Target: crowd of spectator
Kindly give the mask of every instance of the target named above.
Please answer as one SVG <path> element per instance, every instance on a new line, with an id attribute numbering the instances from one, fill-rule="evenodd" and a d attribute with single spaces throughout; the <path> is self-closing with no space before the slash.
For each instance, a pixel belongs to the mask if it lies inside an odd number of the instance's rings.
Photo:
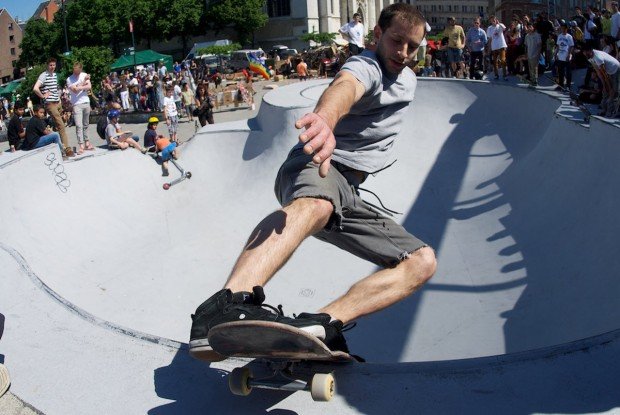
<path id="1" fill-rule="evenodd" d="M 479 17 L 474 19 L 466 32 L 451 16 L 441 39 L 436 46 L 428 49 L 427 53 L 419 57 L 420 66 L 414 66 L 414 70 L 421 76 L 481 79 L 488 73 L 495 79 L 506 79 L 510 76 L 517 76 L 527 81 L 533 86 L 538 85 L 539 77 L 549 71 L 549 76 L 557 85 L 557 89 L 568 93 L 577 91 L 582 98 L 601 105 L 601 115 L 618 118 L 618 92 L 620 88 L 619 52 L 620 44 L 620 15 L 617 2 L 611 2 L 611 10 L 600 10 L 595 7 L 589 7 L 584 11 L 579 7 L 575 7 L 573 16 L 564 18 L 549 17 L 543 12 L 534 19 L 527 15 L 513 15 L 510 23 L 504 24 L 495 16 L 489 16 L 487 28 Z M 584 83 L 576 90 L 572 83 L 572 71 L 576 68 L 587 68 Z"/>
<path id="2" fill-rule="evenodd" d="M 620 15 L 617 2 L 611 2 L 611 10 L 575 7 L 573 16 L 568 18 L 550 18 L 543 12 L 534 19 L 527 15 L 514 15 L 507 25 L 492 15 L 485 24 L 480 18 L 474 19 L 466 30 L 451 17 L 440 42 L 424 44 L 419 48 L 417 61 L 412 66 L 419 76 L 481 79 L 487 74 L 497 80 L 517 76 L 536 87 L 541 76 L 547 76 L 556 83 L 558 90 L 573 94 L 577 92 L 582 101 L 600 105 L 600 116 L 619 117 L 620 63 Z M 133 71 L 112 72 L 102 80 L 99 94 L 93 97 L 90 76 L 84 72 L 81 64 L 76 62 L 64 88 L 59 88 L 55 58 L 49 58 L 46 69 L 37 79 L 32 91 L 41 99 L 41 104 L 34 107 L 29 97 L 25 103 L 17 103 L 13 106 L 3 97 L 0 107 L 0 123 L 11 118 L 7 125 L 11 151 L 36 148 L 53 142 L 57 143 L 64 158 L 76 155 L 68 143 L 65 126 L 75 126 L 78 143 L 77 154 L 94 149 L 88 135 L 91 110 L 99 110 L 105 120 L 102 131 L 111 147 L 124 148 L 131 146 L 143 151 L 138 137 L 119 131 L 118 118 L 124 111 L 163 112 L 171 142 L 176 143 L 179 118 L 197 119 L 201 126 L 214 122 L 213 114 L 223 90 L 223 76 L 199 59 L 174 64 L 171 71 L 161 62 L 139 67 Z M 294 57 L 288 56 L 269 69 L 270 75 L 295 76 L 304 81 L 311 73 L 304 55 Z M 236 101 L 245 102 L 253 109 L 252 75 L 244 71 L 245 83 L 238 81 L 230 92 Z M 572 83 L 572 73 L 575 68 L 587 68 L 584 83 L 576 90 Z M 351 37 L 352 28 L 363 26 L 358 15 L 340 31 Z M 32 117 L 25 129 L 19 120 L 25 113 Z M 361 53 L 364 47 L 357 45 L 349 54 Z M 111 119 L 107 116 L 111 109 L 116 116 Z M 329 61 L 322 70 L 326 76 Z"/>

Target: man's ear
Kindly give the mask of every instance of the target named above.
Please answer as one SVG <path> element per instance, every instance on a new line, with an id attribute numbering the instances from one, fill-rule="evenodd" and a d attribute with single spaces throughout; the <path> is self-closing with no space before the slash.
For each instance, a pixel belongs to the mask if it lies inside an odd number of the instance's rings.
<path id="1" fill-rule="evenodd" d="M 382 34 L 382 30 L 381 29 L 377 24 L 374 28 L 373 32 L 374 34 L 374 40 L 376 44 L 379 41 Z"/>

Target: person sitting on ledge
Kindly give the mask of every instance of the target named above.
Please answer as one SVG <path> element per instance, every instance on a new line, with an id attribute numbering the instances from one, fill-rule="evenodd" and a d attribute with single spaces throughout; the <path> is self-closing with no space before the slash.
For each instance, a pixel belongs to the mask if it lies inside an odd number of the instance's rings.
<path id="1" fill-rule="evenodd" d="M 119 123 L 120 111 L 116 109 L 112 109 L 107 113 L 108 120 L 108 124 L 105 131 L 106 140 L 110 149 L 119 149 L 124 150 L 131 146 L 132 147 L 140 151 L 144 154 L 147 152 L 147 148 L 142 148 L 139 143 L 139 137 L 131 132 L 123 132 Z"/>
<path id="2" fill-rule="evenodd" d="M 21 146 L 21 150 L 30 150 L 46 146 L 52 143 L 56 143 L 57 144 L 64 159 L 66 159 L 59 132 L 53 132 L 51 128 L 44 120 L 46 115 L 46 111 L 44 105 L 36 105 L 34 108 L 34 116 L 27 122 L 25 139 Z"/>

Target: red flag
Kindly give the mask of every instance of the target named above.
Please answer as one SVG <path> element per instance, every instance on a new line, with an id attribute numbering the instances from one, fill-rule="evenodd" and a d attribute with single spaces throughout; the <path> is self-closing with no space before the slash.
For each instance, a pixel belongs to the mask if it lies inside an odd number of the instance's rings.
<path id="1" fill-rule="evenodd" d="M 133 21 L 134 20 L 130 19 L 129 24 L 129 29 L 130 33 L 133 33 Z"/>

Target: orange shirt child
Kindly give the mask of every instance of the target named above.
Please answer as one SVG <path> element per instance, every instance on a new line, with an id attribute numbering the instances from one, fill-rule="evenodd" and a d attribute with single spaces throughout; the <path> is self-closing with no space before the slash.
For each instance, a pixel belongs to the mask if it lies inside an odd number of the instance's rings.
<path id="1" fill-rule="evenodd" d="M 158 151 L 161 151 L 171 144 L 171 141 L 167 138 L 163 136 L 159 135 L 155 141 L 155 145 L 156 145 Z"/>

